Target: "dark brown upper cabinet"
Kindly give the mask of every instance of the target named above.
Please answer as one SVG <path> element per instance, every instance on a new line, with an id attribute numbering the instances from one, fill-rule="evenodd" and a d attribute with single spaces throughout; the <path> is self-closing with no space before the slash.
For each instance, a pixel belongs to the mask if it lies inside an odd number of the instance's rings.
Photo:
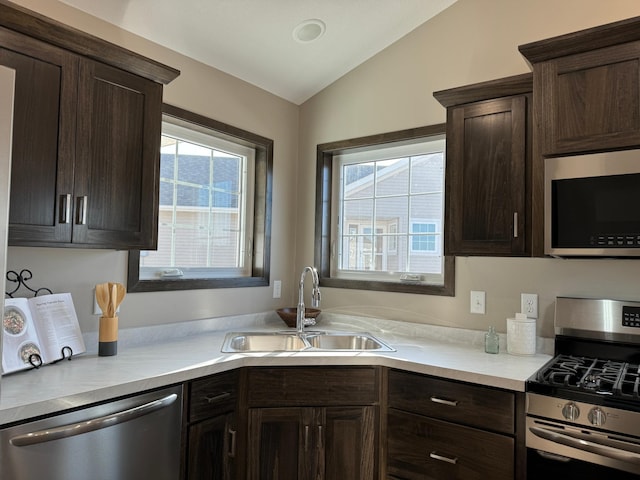
<path id="1" fill-rule="evenodd" d="M 159 158 L 163 82 L 167 83 L 178 75 L 178 71 L 4 1 L 0 1 L 0 63 L 16 70 L 9 229 L 9 244 L 28 246 L 68 246 L 125 249 L 152 249 L 157 245 L 157 225 Z"/>
<path id="2" fill-rule="evenodd" d="M 638 17 L 519 46 L 519 50 L 532 65 L 534 77 L 535 121 L 539 155 L 543 157 L 635 147 L 640 146 L 640 17 Z"/>
<path id="3" fill-rule="evenodd" d="M 533 193 L 531 155 L 531 126 L 532 74 L 525 74 L 437 92 L 433 95 L 447 110 L 447 134 L 445 188 L 445 255 L 525 256 L 531 254 L 534 240 L 532 236 L 532 203 Z"/>

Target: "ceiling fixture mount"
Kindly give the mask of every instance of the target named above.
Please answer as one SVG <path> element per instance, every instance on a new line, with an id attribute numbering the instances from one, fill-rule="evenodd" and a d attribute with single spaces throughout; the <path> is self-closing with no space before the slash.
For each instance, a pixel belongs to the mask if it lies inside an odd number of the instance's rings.
<path id="1" fill-rule="evenodd" d="M 324 34 L 326 27 L 325 23 L 318 19 L 310 19 L 304 21 L 297 25 L 293 31 L 293 38 L 297 41 L 303 43 L 308 43 L 316 40 Z"/>

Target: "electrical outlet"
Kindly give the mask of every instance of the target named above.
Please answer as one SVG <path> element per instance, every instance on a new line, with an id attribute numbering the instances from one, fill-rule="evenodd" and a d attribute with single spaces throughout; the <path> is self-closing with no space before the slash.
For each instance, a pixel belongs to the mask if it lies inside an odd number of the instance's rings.
<path id="1" fill-rule="evenodd" d="M 538 294 L 533 294 L 521 293 L 521 313 L 525 313 L 528 318 L 538 318 Z"/>
<path id="2" fill-rule="evenodd" d="M 281 281 L 279 280 L 275 280 L 273 286 L 273 298 L 280 298 L 281 296 Z"/>
<path id="3" fill-rule="evenodd" d="M 485 301 L 486 297 L 484 291 L 470 291 L 470 313 L 485 314 Z"/>

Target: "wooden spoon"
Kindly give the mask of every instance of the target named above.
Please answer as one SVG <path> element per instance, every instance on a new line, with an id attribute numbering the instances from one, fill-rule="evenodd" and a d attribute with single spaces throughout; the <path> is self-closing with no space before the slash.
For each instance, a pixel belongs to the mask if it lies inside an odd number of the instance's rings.
<path id="1" fill-rule="evenodd" d="M 116 311 L 118 307 L 119 307 L 123 300 L 126 294 L 126 290 L 124 286 L 120 283 L 115 283 L 116 289 L 116 298 L 115 305 Z"/>
<path id="2" fill-rule="evenodd" d="M 109 297 L 108 284 L 104 283 L 100 284 L 97 284 L 95 290 L 96 300 L 99 306 L 103 313 L 103 316 L 108 316 Z"/>

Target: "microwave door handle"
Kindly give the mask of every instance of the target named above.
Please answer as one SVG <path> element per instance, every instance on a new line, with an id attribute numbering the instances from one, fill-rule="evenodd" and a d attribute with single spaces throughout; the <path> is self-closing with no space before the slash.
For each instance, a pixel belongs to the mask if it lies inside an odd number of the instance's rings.
<path id="1" fill-rule="evenodd" d="M 593 438 L 586 438 L 590 435 L 583 435 L 573 434 L 566 432 L 562 433 L 539 427 L 530 427 L 530 431 L 538 437 L 560 444 L 606 457 L 636 464 L 640 464 L 640 446 L 626 442 L 616 441 L 615 447 L 599 443 Z"/>
<path id="2" fill-rule="evenodd" d="M 46 429 L 17 436 L 10 439 L 11 444 L 18 447 L 32 445 L 65 438 L 86 433 L 129 421 L 149 414 L 169 406 L 175 402 L 178 395 L 174 393 L 162 398 L 154 400 L 148 403 L 108 415 L 91 419 L 73 424 L 61 426 L 56 428 Z"/>

